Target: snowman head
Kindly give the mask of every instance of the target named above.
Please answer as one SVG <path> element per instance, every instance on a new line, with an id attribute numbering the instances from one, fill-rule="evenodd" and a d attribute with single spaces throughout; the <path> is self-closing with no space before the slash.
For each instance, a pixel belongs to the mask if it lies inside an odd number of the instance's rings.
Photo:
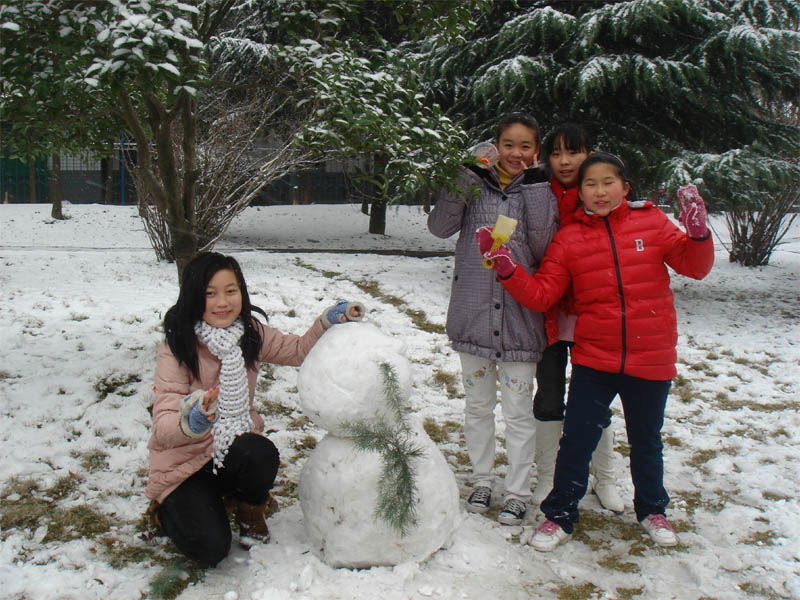
<path id="1" fill-rule="evenodd" d="M 344 423 L 383 420 L 388 423 L 396 422 L 396 411 L 387 400 L 386 391 L 387 364 L 396 378 L 396 393 L 404 404 L 409 398 L 411 386 L 410 366 L 402 342 L 386 335 L 371 323 L 345 323 L 329 329 L 317 342 L 306 357 L 301 367 L 298 378 L 298 389 L 303 413 L 318 426 L 337 436 L 347 435 L 341 427 Z"/>

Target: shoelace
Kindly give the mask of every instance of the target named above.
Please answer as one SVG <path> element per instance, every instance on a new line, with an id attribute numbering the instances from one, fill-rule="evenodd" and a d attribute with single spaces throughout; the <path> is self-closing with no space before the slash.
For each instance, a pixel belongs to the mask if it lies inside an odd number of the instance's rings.
<path id="1" fill-rule="evenodd" d="M 655 529 L 666 529 L 670 531 L 674 531 L 671 525 L 668 521 L 664 515 L 658 514 L 660 515 L 651 515 L 645 518 L 649 522 L 650 522 Z"/>
<path id="2" fill-rule="evenodd" d="M 470 499 L 472 502 L 483 503 L 488 501 L 491 495 L 491 492 L 489 488 L 479 487 L 472 494 Z"/>
<path id="3" fill-rule="evenodd" d="M 546 535 L 553 535 L 561 528 L 558 524 L 549 520 L 547 520 L 538 527 L 537 531 Z"/>
<path id="4" fill-rule="evenodd" d="M 505 504 L 503 512 L 519 515 L 525 512 L 525 508 L 524 504 L 520 501 L 515 499 L 510 499 Z"/>

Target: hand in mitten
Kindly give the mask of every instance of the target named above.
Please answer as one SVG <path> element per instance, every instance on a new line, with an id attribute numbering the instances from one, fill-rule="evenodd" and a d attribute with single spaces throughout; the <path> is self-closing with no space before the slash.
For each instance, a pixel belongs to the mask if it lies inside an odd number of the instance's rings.
<path id="1" fill-rule="evenodd" d="M 483 253 L 484 261 L 496 272 L 499 277 L 506 279 L 513 274 L 517 266 L 511 257 L 507 247 L 502 244 L 497 250 L 489 250 Z"/>
<path id="2" fill-rule="evenodd" d="M 350 321 L 361 321 L 365 312 L 363 304 L 356 302 L 341 301 L 323 311 L 322 317 L 322 322 L 325 329 L 327 329 L 333 325 Z"/>
<path id="3" fill-rule="evenodd" d="M 478 243 L 480 251 L 482 255 L 489 251 L 495 240 L 491 236 L 493 229 L 491 226 L 485 226 L 480 228 L 476 232 L 476 239 Z"/>
<path id="4" fill-rule="evenodd" d="M 181 412 L 183 416 L 181 424 L 185 432 L 187 428 L 193 436 L 199 436 L 206 432 L 211 425 L 216 420 L 217 400 L 219 390 L 218 386 L 210 390 L 203 392 L 201 389 L 184 398 Z"/>
<path id="5" fill-rule="evenodd" d="M 704 202 L 695 185 L 686 185 L 679 188 L 677 192 L 678 199 L 681 210 L 679 221 L 684 225 L 686 232 L 691 239 L 703 239 L 708 235 L 707 220 L 707 214 Z"/>

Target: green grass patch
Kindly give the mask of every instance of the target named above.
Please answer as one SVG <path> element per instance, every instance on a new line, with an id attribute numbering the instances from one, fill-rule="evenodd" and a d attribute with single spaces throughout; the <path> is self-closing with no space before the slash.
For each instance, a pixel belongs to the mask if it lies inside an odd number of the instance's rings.
<path id="1" fill-rule="evenodd" d="M 783 494 L 779 494 L 774 492 L 768 491 L 762 491 L 762 497 L 769 501 L 789 501 L 793 499 L 793 496 Z"/>
<path id="2" fill-rule="evenodd" d="M 567 585 L 556 588 L 556 594 L 559 600 L 587 600 L 600 594 L 603 590 L 590 582 L 581 584 Z"/>
<path id="3" fill-rule="evenodd" d="M 297 498 L 297 483 L 291 480 L 285 479 L 276 481 L 275 485 L 270 492 L 272 495 L 289 498 Z"/>
<path id="4" fill-rule="evenodd" d="M 155 578 L 151 580 L 149 598 L 156 600 L 171 600 L 175 598 L 191 584 L 202 581 L 204 574 L 203 569 L 181 555 L 172 559 Z"/>
<path id="5" fill-rule="evenodd" d="M 748 545 L 767 546 L 772 546 L 776 544 L 774 540 L 778 537 L 777 533 L 771 530 L 761 531 L 751 533 L 748 537 L 741 540 L 741 542 Z"/>
<path id="6" fill-rule="evenodd" d="M 463 396 L 463 394 L 459 392 L 458 385 L 459 379 L 458 375 L 450 372 L 436 369 L 433 374 L 433 380 L 437 385 L 444 386 L 449 399 L 455 399 Z"/>
<path id="7" fill-rule="evenodd" d="M 41 489 L 36 481 L 29 479 L 12 478 L 6 484 L 0 494 L 0 527 L 3 539 L 11 530 L 26 530 L 33 531 L 43 526 L 48 528 L 41 542 L 66 541 L 78 538 L 91 539 L 110 530 L 112 521 L 102 513 L 87 504 L 80 504 L 65 509 L 56 502 L 70 495 L 77 485 L 79 477 L 60 478 L 51 488 Z"/>
<path id="8" fill-rule="evenodd" d="M 620 600 L 629 600 L 637 597 L 643 595 L 644 587 L 634 588 L 623 588 L 619 587 L 616 588 L 617 598 Z"/>
<path id="9" fill-rule="evenodd" d="M 354 285 L 367 294 L 380 301 L 395 306 L 410 318 L 415 327 L 423 331 L 430 333 L 444 334 L 446 330 L 444 326 L 430 322 L 427 318 L 425 311 L 412 309 L 406 306 L 406 302 L 400 297 L 382 292 L 377 282 L 370 280 L 361 280 L 357 281 L 351 281 Z"/>
<path id="10" fill-rule="evenodd" d="M 110 394 L 115 394 L 120 396 L 127 397 L 134 395 L 136 391 L 134 384 L 142 381 L 138 374 L 128 374 L 126 375 L 113 375 L 104 377 L 97 381 L 94 386 L 98 399 L 103 400 Z"/>
<path id="11" fill-rule="evenodd" d="M 607 569 L 613 570 L 625 573 L 639 573 L 641 569 L 637 564 L 623 559 L 623 557 L 617 554 L 609 554 L 597 561 L 599 565 Z"/>
<path id="12" fill-rule="evenodd" d="M 316 437 L 310 434 L 309 434 L 300 439 L 295 444 L 295 448 L 300 449 L 313 450 L 316 446 L 318 441 Z"/>
<path id="13" fill-rule="evenodd" d="M 109 455 L 104 451 L 98 448 L 80 453 L 73 453 L 73 456 L 80 459 L 81 466 L 87 471 L 91 473 L 103 470 L 108 467 L 108 459 Z"/>
<path id="14" fill-rule="evenodd" d="M 342 275 L 341 273 L 335 271 L 331 271 L 318 268 L 301 260 L 300 258 L 295 258 L 295 265 L 316 272 L 329 279 L 333 279 Z"/>
<path id="15" fill-rule="evenodd" d="M 290 416 L 294 411 L 294 409 L 286 406 L 278 402 L 267 400 L 262 400 L 259 404 L 259 413 L 263 416 L 273 417 Z"/>
<path id="16" fill-rule="evenodd" d="M 130 544 L 125 541 L 111 535 L 106 535 L 99 540 L 103 547 L 104 554 L 109 564 L 115 569 L 119 569 L 131 564 L 148 563 L 156 563 L 163 559 L 163 556 L 156 545 L 152 543 L 142 543 Z"/>
<path id="17" fill-rule="evenodd" d="M 705 449 L 701 450 L 695 451 L 690 459 L 683 464 L 693 467 L 698 467 L 705 464 L 714 458 L 719 454 L 719 450 L 715 449 Z"/>
<path id="18" fill-rule="evenodd" d="M 311 420 L 304 415 L 300 416 L 292 419 L 287 425 L 287 429 L 292 430 L 302 430 L 306 428 L 312 424 Z"/>

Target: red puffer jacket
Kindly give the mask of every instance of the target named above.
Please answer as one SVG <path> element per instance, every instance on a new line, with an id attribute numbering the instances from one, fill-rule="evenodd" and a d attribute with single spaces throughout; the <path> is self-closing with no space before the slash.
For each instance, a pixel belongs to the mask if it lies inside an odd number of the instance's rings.
<path id="1" fill-rule="evenodd" d="M 714 252 L 710 236 L 704 240 L 692 240 L 659 209 L 648 202 L 622 204 L 606 217 L 581 213 L 577 222 L 557 232 L 534 278 L 518 267 L 510 278 L 501 282 L 506 290 L 523 305 L 534 311 L 543 311 L 557 302 L 572 282 L 577 320 L 572 362 L 602 371 L 620 373 L 651 380 L 666 380 L 675 377 L 677 330 L 675 309 L 667 265 L 680 274 L 696 279 L 704 278 L 713 266 Z"/>
<path id="2" fill-rule="evenodd" d="M 560 219 L 560 229 L 576 221 L 576 211 L 580 203 L 578 196 L 578 187 L 566 188 L 554 177 L 550 178 L 550 186 L 557 200 Z M 548 340 L 548 346 L 560 340 L 558 312 L 561 311 L 566 314 L 574 314 L 571 290 L 568 289 L 561 301 L 549 309 L 545 314 L 545 328 Z"/>

